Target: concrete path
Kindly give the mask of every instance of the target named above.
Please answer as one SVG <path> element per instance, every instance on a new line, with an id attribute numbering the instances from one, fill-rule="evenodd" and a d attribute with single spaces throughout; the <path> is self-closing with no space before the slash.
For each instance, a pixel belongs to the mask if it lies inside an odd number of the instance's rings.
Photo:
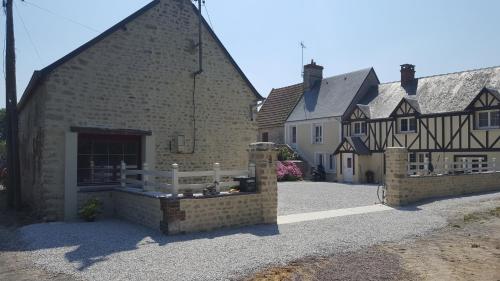
<path id="1" fill-rule="evenodd" d="M 286 224 L 295 223 L 309 221 L 325 219 L 337 217 L 347 216 L 378 212 L 384 211 L 393 210 L 393 208 L 385 205 L 379 204 L 374 205 L 350 208 L 338 209 L 324 211 L 312 212 L 280 216 L 279 215 L 277 219 L 279 225 Z"/>

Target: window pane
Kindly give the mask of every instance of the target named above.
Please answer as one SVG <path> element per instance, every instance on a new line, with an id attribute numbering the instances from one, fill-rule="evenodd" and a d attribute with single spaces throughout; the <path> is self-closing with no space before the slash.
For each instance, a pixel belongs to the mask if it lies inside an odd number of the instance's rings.
<path id="1" fill-rule="evenodd" d="M 414 153 L 410 153 L 409 156 L 409 162 L 414 162 L 412 163 L 416 162 L 416 154 Z"/>
<path id="2" fill-rule="evenodd" d="M 363 122 L 362 125 L 362 134 L 366 134 L 367 130 L 367 123 Z"/>
<path id="3" fill-rule="evenodd" d="M 500 111 L 491 111 L 490 114 L 490 126 L 495 127 L 496 127 L 500 126 Z"/>
<path id="4" fill-rule="evenodd" d="M 478 114 L 479 120 L 479 127 L 488 127 L 488 112 L 481 112 Z"/>
<path id="5" fill-rule="evenodd" d="M 78 138 L 77 178 L 78 185 L 118 184 L 120 177 L 120 166 L 122 160 L 129 161 L 126 165 L 137 168 L 140 161 L 140 136 L 101 135 L 92 135 L 80 134 Z M 129 154 L 124 154 L 125 150 Z"/>
<path id="6" fill-rule="evenodd" d="M 410 131 L 416 131 L 416 120 L 415 118 L 411 118 L 410 120 L 409 118 L 410 124 Z"/>
<path id="7" fill-rule="evenodd" d="M 86 139 L 83 139 L 78 141 L 78 153 L 81 154 L 91 154 L 92 150 L 92 143 L 90 140 Z"/>
<path id="8" fill-rule="evenodd" d="M 352 159 L 351 158 L 347 158 L 347 168 L 352 168 Z"/>
<path id="9" fill-rule="evenodd" d="M 418 161 L 420 162 L 424 162 L 424 154 L 418 154 Z"/>
<path id="10" fill-rule="evenodd" d="M 354 123 L 354 133 L 356 134 L 360 134 L 361 132 L 360 123 Z"/>
<path id="11" fill-rule="evenodd" d="M 334 169 L 334 156 L 335 155 L 331 154 L 329 156 L 329 169 L 332 170 Z"/>
<path id="12" fill-rule="evenodd" d="M 124 144 L 119 142 L 115 142 L 110 142 L 109 145 L 109 153 L 111 154 L 118 155 L 122 155 L 123 153 L 123 148 Z"/>
<path id="13" fill-rule="evenodd" d="M 124 145 L 124 154 L 138 154 L 140 149 L 140 144 L 137 142 L 126 142 Z"/>
<path id="14" fill-rule="evenodd" d="M 296 143 L 296 127 L 294 127 L 296 126 L 292 127 L 292 143 Z"/>
<path id="15" fill-rule="evenodd" d="M 93 160 L 92 158 L 93 162 L 94 168 L 99 169 L 106 168 L 108 165 L 108 155 L 94 155 Z"/>
<path id="16" fill-rule="evenodd" d="M 400 131 L 403 132 L 407 132 L 408 130 L 408 119 L 401 119 L 400 127 Z"/>
<path id="17" fill-rule="evenodd" d="M 93 154 L 107 154 L 108 152 L 108 142 L 101 140 L 97 140 L 99 141 L 93 141 Z"/>
<path id="18" fill-rule="evenodd" d="M 268 134 L 269 133 L 266 132 L 262 133 L 262 142 L 268 142 Z"/>

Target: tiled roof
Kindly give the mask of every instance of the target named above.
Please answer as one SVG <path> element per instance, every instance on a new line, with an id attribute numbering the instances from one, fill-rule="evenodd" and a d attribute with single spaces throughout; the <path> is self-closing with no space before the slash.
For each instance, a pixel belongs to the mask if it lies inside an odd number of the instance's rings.
<path id="1" fill-rule="evenodd" d="M 485 87 L 493 91 L 500 89 L 500 66 L 447 74 L 417 78 L 414 84 L 409 87 L 403 88 L 399 82 L 384 83 L 372 88 L 360 103 L 370 106 L 371 118 L 387 118 L 403 98 L 407 99 L 422 114 L 452 112 L 465 110 L 470 103 L 481 91 Z"/>
<path id="2" fill-rule="evenodd" d="M 291 86 L 281 88 L 273 89 L 265 101 L 257 115 L 257 121 L 259 128 L 266 128 L 283 126 L 288 116 L 293 109 L 303 93 L 303 84 L 299 83 Z"/>

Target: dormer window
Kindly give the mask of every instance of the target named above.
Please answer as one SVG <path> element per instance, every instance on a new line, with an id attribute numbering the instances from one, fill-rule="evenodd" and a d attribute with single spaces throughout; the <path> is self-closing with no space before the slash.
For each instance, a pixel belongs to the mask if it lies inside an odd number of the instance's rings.
<path id="1" fill-rule="evenodd" d="M 359 136 L 366 135 L 367 127 L 367 126 L 366 122 L 360 121 L 356 122 L 353 122 L 354 129 L 353 132 L 354 132 L 353 135 L 355 136 Z"/>
<path id="2" fill-rule="evenodd" d="M 477 114 L 477 127 L 480 129 L 485 129 L 500 128 L 500 110 L 489 110 L 485 111 L 479 111 Z"/>
<path id="3" fill-rule="evenodd" d="M 403 118 L 399 118 L 399 133 L 415 133 L 416 131 L 416 121 L 415 117 L 401 117 Z"/>

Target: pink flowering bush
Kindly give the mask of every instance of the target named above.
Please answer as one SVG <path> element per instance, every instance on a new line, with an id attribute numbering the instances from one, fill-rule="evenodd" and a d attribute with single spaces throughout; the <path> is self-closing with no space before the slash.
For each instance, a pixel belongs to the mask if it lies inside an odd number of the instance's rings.
<path id="1" fill-rule="evenodd" d="M 283 161 L 285 162 L 279 161 L 277 162 L 276 171 L 278 181 L 294 181 L 301 180 L 302 178 L 302 173 L 298 166 L 293 162 Z"/>

